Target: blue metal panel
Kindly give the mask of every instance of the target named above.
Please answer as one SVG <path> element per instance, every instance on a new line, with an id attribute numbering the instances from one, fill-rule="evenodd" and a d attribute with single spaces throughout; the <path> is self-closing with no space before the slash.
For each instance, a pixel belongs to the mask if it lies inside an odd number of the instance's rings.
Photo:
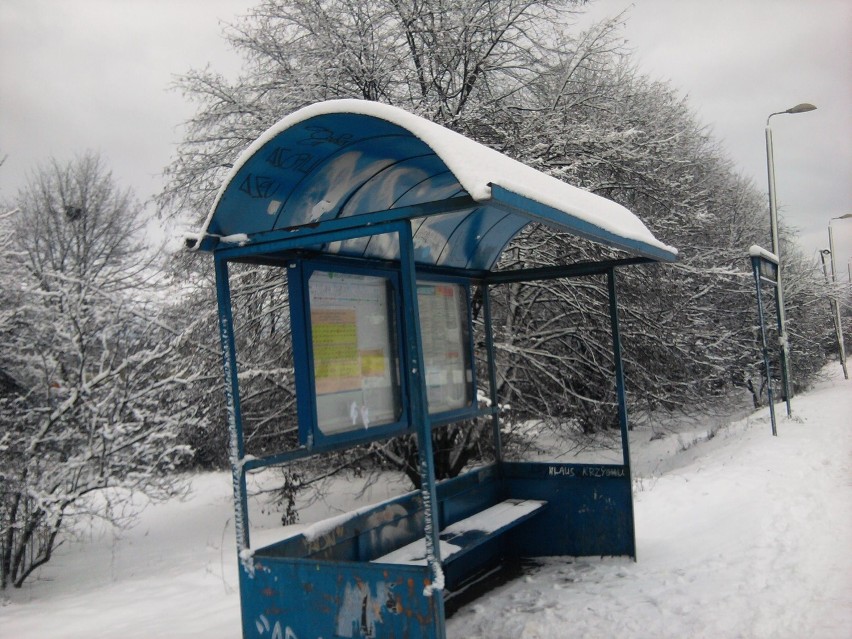
<path id="1" fill-rule="evenodd" d="M 357 213 L 388 209 L 394 200 L 392 188 L 395 182 L 415 183 L 431 177 L 432 172 L 446 172 L 446 167 L 434 154 L 424 155 L 425 149 L 423 143 L 415 138 L 396 135 L 389 138 L 370 138 L 348 145 L 328 158 L 311 172 L 310 178 L 300 182 L 279 207 L 275 228 L 289 227 Z"/>
<path id="2" fill-rule="evenodd" d="M 444 637 L 443 599 L 438 592 L 431 597 L 423 596 L 423 587 L 435 579 L 431 567 L 369 562 L 422 536 L 424 523 L 423 492 L 411 493 L 357 514 L 308 538 L 301 534 L 255 552 L 251 571 L 241 566 L 244 637 L 268 637 L 289 631 L 299 637 Z M 453 591 L 481 569 L 495 565 L 506 556 L 525 557 L 553 555 L 634 555 L 632 511 L 625 508 L 624 501 L 630 499 L 629 479 L 623 466 L 603 465 L 513 463 L 491 465 L 434 486 L 435 526 L 443 528 L 512 496 L 546 500 L 547 508 L 510 531 L 486 541 L 466 554 L 460 553 L 444 570 L 447 587 Z"/>
<path id="3" fill-rule="evenodd" d="M 492 464 L 488 466 L 471 471 L 457 477 L 440 482 L 437 487 L 437 497 L 440 508 L 440 528 L 444 528 L 475 513 L 483 510 L 499 502 L 505 497 L 505 493 L 499 481 L 499 470 L 497 465 Z"/>
<path id="4" fill-rule="evenodd" d="M 243 590 L 243 637 L 261 639 L 298 637 L 298 639 L 369 638 L 443 639 L 444 635 L 443 617 L 439 611 L 444 606 L 441 596 L 427 598 L 422 596 L 422 591 L 429 578 L 428 568 L 419 566 L 394 566 L 392 572 L 383 564 L 320 561 L 271 557 L 256 559 L 254 574 L 243 574 L 243 582 L 251 586 Z"/>
<path id="5" fill-rule="evenodd" d="M 625 466 L 548 463 L 504 463 L 500 467 L 510 497 L 548 501 L 548 508 L 533 520 L 523 524 L 511 534 L 513 554 L 523 557 L 568 555 L 573 556 L 623 556 L 636 557 L 631 483 L 628 470 Z"/>
<path id="6" fill-rule="evenodd" d="M 431 149 L 404 129 L 387 121 L 362 115 L 336 113 L 314 118 L 299 123 L 279 133 L 256 151 L 240 168 L 219 200 L 215 216 L 208 231 L 220 235 L 239 233 L 250 234 L 303 223 L 304 201 L 292 202 L 292 212 L 284 205 L 295 190 L 306 187 L 305 197 L 314 192 L 303 185 L 313 180 L 329 159 L 345 155 L 349 150 L 368 153 L 366 157 L 350 158 L 362 173 L 353 168 L 351 173 L 338 176 L 344 183 L 344 189 L 351 192 L 367 176 L 374 175 L 384 164 L 415 155 L 431 154 Z M 323 199 L 310 203 L 311 208 Z"/>
<path id="7" fill-rule="evenodd" d="M 423 512 L 421 495 L 415 491 L 394 499 L 386 501 L 371 508 L 363 509 L 316 534 L 298 534 L 256 551 L 256 557 L 271 557 L 369 562 L 413 541 L 423 536 Z"/>

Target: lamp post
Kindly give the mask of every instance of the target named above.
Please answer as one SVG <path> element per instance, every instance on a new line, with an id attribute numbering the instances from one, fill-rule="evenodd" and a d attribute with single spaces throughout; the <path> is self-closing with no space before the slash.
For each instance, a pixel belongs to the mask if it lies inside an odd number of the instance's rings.
<path id="1" fill-rule="evenodd" d="M 775 188 L 775 178 L 772 133 L 769 123 L 772 116 L 783 114 L 796 114 L 811 111 L 817 109 L 814 105 L 807 103 L 801 103 L 784 111 L 772 113 L 767 117 L 765 129 L 768 181 L 768 190 L 770 214 L 772 251 L 779 260 L 777 278 L 777 295 L 780 333 L 779 338 L 783 389 L 786 402 L 788 417 L 791 413 L 790 402 L 792 386 L 790 382 L 789 361 L 789 344 L 786 329 L 786 323 L 781 274 L 780 251 L 778 232 L 777 207 Z"/>
<path id="2" fill-rule="evenodd" d="M 844 378 L 848 380 L 848 374 L 844 341 L 839 304 L 833 294 L 831 300 L 834 312 L 834 322 L 841 363 L 844 374 Z M 847 214 L 830 219 L 828 224 L 829 246 L 831 261 L 831 269 L 832 283 L 836 289 L 837 284 L 837 280 L 834 239 L 832 225 L 832 221 L 852 218 L 852 213 Z"/>
<path id="3" fill-rule="evenodd" d="M 831 291 L 829 291 L 829 300 L 835 334 L 836 339 L 840 356 L 840 360 L 845 379 L 848 379 L 845 350 L 843 339 L 838 303 Z M 828 249 L 824 249 L 819 251 L 826 284 L 830 288 L 834 278 L 832 266 L 832 279 L 829 278 L 828 267 L 826 263 L 826 256 L 831 254 L 831 261 L 834 262 L 832 251 Z"/>

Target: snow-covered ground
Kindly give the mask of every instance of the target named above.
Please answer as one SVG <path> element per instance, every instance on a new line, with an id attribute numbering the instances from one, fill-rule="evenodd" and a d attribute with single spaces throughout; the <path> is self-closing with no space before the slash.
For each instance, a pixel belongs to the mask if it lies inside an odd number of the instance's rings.
<path id="1" fill-rule="evenodd" d="M 631 445 L 635 469 L 638 562 L 615 558 L 552 558 L 530 568 L 524 576 L 484 595 L 455 614 L 447 623 L 450 638 L 551 638 L 578 637 L 839 638 L 852 636 L 852 388 L 835 366 L 826 370 L 830 378 L 793 400 L 794 419 L 785 418 L 782 404 L 778 406 L 779 437 L 771 437 L 767 408 L 721 429 L 699 424 L 651 441 L 649 429 L 633 431 Z M 231 639 L 240 633 L 229 476 L 223 472 L 193 476 L 190 499 L 147 507 L 136 527 L 121 532 L 101 528 L 61 547 L 52 561 L 23 589 L 4 593 L 0 613 L 0 638 L 14 639 L 197 637 Z M 304 517 L 307 521 L 403 492 L 401 482 L 378 482 L 362 492 L 354 482 L 340 482 L 329 499 L 314 503 Z M 264 521 L 270 526 L 277 515 L 268 512 Z"/>

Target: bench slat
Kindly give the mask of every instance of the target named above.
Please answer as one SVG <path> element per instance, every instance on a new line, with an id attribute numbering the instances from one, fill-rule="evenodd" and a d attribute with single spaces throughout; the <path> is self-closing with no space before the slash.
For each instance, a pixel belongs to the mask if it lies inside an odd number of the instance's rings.
<path id="1" fill-rule="evenodd" d="M 439 534 L 442 563 L 446 563 L 452 558 L 457 558 L 475 547 L 530 518 L 547 505 L 547 501 L 515 499 L 509 499 L 448 526 Z M 375 563 L 426 565 L 426 551 L 425 538 L 420 538 L 411 543 L 374 560 Z"/>

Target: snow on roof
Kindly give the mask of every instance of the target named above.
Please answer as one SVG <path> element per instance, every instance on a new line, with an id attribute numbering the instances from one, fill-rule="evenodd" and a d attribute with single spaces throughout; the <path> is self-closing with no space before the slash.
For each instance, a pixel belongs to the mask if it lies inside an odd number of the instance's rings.
<path id="1" fill-rule="evenodd" d="M 248 230 L 233 221 L 237 218 L 234 212 L 224 212 L 227 197 L 241 197 L 237 190 L 245 191 L 249 166 L 267 145 L 271 147 L 288 130 L 312 120 L 347 114 L 363 116 L 395 125 L 426 145 L 452 174 L 460 187 L 475 201 L 487 207 L 494 194 L 494 187 L 500 187 L 537 206 L 548 207 L 554 211 L 544 220 L 529 215 L 503 233 L 512 236 L 529 221 L 535 219 L 571 231 L 580 227 L 603 231 L 590 237 L 606 243 L 606 237 L 623 238 L 630 245 L 640 245 L 660 259 L 674 259 L 678 250 L 657 240 L 637 216 L 621 205 L 547 175 L 444 127 L 396 107 L 371 101 L 345 99 L 322 102 L 301 109 L 285 117 L 266 131 L 245 150 L 231 170 L 220 190 L 198 237 L 203 238 L 205 234 L 236 235 Z M 284 201 L 292 192 L 270 195 L 266 212 L 271 216 L 274 207 Z M 329 205 L 321 198 L 311 202 L 313 213 L 325 214 Z M 375 144 L 396 144 L 388 141 L 386 131 L 382 140 L 377 133 Z M 296 217 L 296 225 L 316 220 Z M 216 225 L 217 217 L 228 220 L 229 225 Z M 369 177 L 376 178 L 376 170 Z M 515 214 L 526 212 L 514 210 Z"/>
<path id="2" fill-rule="evenodd" d="M 777 255 L 757 245 L 752 245 L 749 249 L 749 255 L 752 257 L 761 257 L 773 263 L 777 264 L 779 263 L 779 259 Z"/>

